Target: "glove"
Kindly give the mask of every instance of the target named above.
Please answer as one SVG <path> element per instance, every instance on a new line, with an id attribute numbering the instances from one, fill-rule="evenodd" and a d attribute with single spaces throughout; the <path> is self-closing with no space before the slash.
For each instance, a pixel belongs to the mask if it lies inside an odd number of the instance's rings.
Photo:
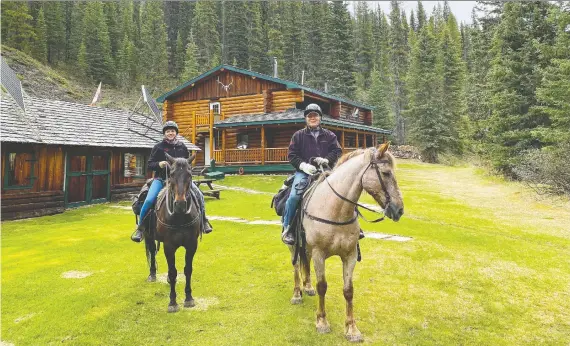
<path id="1" fill-rule="evenodd" d="M 162 161 L 160 162 L 159 163 L 159 167 L 162 168 L 164 168 L 167 164 L 168 166 L 168 162 L 166 161 Z"/>
<path id="2" fill-rule="evenodd" d="M 314 162 L 318 165 L 326 165 L 324 164 L 328 165 L 329 164 L 329 160 L 325 158 L 317 157 L 315 159 L 314 157 Z"/>
<path id="3" fill-rule="evenodd" d="M 300 170 L 310 175 L 312 175 L 316 173 L 317 172 L 317 168 L 314 166 L 304 162 L 303 161 L 300 165 Z"/>

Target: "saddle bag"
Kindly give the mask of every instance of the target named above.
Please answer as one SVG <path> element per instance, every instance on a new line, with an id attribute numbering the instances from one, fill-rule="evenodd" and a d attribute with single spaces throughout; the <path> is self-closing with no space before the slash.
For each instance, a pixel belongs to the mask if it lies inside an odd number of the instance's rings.
<path id="1" fill-rule="evenodd" d="M 271 208 L 274 208 L 278 216 L 283 216 L 285 211 L 285 205 L 292 188 L 292 184 L 294 180 L 294 175 L 289 175 L 285 180 L 282 187 L 279 190 L 274 196 L 271 203 Z"/>
<path id="2" fill-rule="evenodd" d="M 145 200 L 148 194 L 148 192 L 152 183 L 153 179 L 152 178 L 146 181 L 146 182 L 141 189 L 138 195 L 133 198 L 132 209 L 135 215 L 140 215 L 141 210 Z"/>

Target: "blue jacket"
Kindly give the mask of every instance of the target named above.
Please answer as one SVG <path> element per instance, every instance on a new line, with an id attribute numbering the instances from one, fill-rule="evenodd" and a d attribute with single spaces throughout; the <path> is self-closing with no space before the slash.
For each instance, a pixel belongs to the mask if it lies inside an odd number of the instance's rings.
<path id="1" fill-rule="evenodd" d="M 291 164 L 298 170 L 301 163 L 304 162 L 312 164 L 311 159 L 318 157 L 329 159 L 329 166 L 333 167 L 336 162 L 343 152 L 339 144 L 336 136 L 332 131 L 322 128 L 318 138 L 315 138 L 311 133 L 310 129 L 307 126 L 306 128 L 299 130 L 293 135 L 289 146 L 288 157 Z"/>

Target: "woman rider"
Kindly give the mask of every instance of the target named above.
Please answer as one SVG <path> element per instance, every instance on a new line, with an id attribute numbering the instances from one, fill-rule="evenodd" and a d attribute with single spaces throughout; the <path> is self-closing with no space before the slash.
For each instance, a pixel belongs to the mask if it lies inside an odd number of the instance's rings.
<path id="1" fill-rule="evenodd" d="M 167 177 L 165 168 L 168 164 L 166 160 L 166 153 L 175 158 L 189 158 L 189 151 L 183 142 L 177 139 L 178 131 L 178 125 L 173 121 L 167 121 L 163 127 L 164 139 L 155 145 L 151 152 L 151 155 L 148 162 L 148 168 L 154 171 L 154 178 L 150 187 L 144 203 L 141 209 L 139 221 L 137 228 L 131 237 L 132 241 L 138 242 L 142 241 L 144 228 L 144 220 L 149 211 L 154 205 L 159 193 L 164 186 Z M 190 184 L 194 192 L 199 198 L 200 206 L 203 213 L 203 217 L 204 233 L 209 233 L 213 230 L 206 217 L 204 197 L 201 191 L 195 184 Z"/>

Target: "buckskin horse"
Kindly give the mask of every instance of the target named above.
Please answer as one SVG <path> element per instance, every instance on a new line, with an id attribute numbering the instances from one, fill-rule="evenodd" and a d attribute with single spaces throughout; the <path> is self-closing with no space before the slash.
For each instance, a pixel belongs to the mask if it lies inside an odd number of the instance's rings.
<path id="1" fill-rule="evenodd" d="M 168 265 L 168 281 L 170 285 L 170 302 L 168 306 L 168 312 L 176 312 L 180 310 L 176 300 L 176 292 L 175 288 L 177 276 L 177 270 L 175 264 L 175 254 L 178 248 L 182 246 L 186 249 L 184 273 L 186 278 L 184 307 L 192 307 L 196 305 L 192 295 L 191 285 L 192 267 L 193 259 L 197 249 L 198 239 L 201 235 L 202 227 L 202 212 L 199 207 L 198 196 L 194 196 L 191 187 L 192 182 L 191 169 L 191 163 L 196 155 L 192 155 L 189 159 L 179 158 L 174 158 L 166 154 L 169 165 L 166 187 L 161 191 L 157 199 L 155 211 L 156 215 L 156 228 L 151 221 L 150 226 L 145 228 L 145 240 L 147 255 L 150 265 L 150 274 L 147 281 L 156 281 L 156 263 L 155 256 L 157 247 L 155 242 L 163 242 L 163 249 Z"/>
<path id="2" fill-rule="evenodd" d="M 294 247 L 290 246 L 295 272 L 294 277 L 295 287 L 291 303 L 298 304 L 302 301 L 302 293 L 300 287 L 300 266 L 303 270 L 305 292 L 309 295 L 314 295 L 310 277 L 310 262 L 312 257 L 315 270 L 319 300 L 317 312 L 316 328 L 319 333 L 329 333 L 330 329 L 325 310 L 325 295 L 327 291 L 327 282 L 325 276 L 325 259 L 337 255 L 342 259 L 344 284 L 343 291 L 346 302 L 345 336 L 349 341 L 358 342 L 364 340 L 356 325 L 353 313 L 353 273 L 357 260 L 358 253 L 357 248 L 360 227 L 358 221 L 359 212 L 357 206 L 367 208 L 357 203 L 363 191 L 368 192 L 384 210 L 384 215 L 397 222 L 403 214 L 403 200 L 394 173 L 395 159 L 387 150 L 390 143 L 385 143 L 376 148 L 360 149 L 344 155 L 339 160 L 330 175 L 322 174 L 315 184 L 306 192 L 301 207 L 301 223 L 305 235 L 296 237 L 302 245 L 298 256 Z M 371 222 L 382 221 L 383 217 Z"/>

